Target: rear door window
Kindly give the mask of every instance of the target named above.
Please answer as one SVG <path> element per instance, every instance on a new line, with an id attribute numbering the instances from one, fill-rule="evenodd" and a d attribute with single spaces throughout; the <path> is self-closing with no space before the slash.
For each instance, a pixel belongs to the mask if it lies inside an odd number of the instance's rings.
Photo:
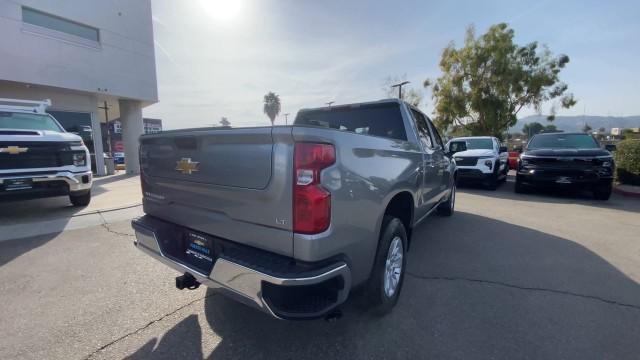
<path id="1" fill-rule="evenodd" d="M 339 106 L 328 108 L 301 111 L 298 115 L 294 124 L 320 127 L 352 132 L 360 134 L 377 136 L 406 141 L 407 137 L 400 109 L 397 103 L 386 103 L 381 104 L 377 104 L 354 106 Z"/>
<path id="2" fill-rule="evenodd" d="M 433 143 L 431 137 L 430 131 L 425 117 L 419 112 L 413 109 L 411 109 L 412 114 L 416 123 L 416 126 L 420 140 L 425 148 L 433 149 Z"/>

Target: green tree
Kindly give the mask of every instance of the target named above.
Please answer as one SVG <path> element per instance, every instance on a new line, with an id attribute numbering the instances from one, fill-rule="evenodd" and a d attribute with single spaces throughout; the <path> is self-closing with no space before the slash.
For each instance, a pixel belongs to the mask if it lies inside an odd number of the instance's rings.
<path id="1" fill-rule="evenodd" d="M 586 122 L 582 129 L 582 132 L 586 133 L 590 133 L 592 131 L 592 127 L 588 124 Z"/>
<path id="2" fill-rule="evenodd" d="M 225 127 L 230 126 L 231 123 L 230 123 L 226 117 L 222 117 L 219 123 L 220 123 L 221 126 Z"/>
<path id="3" fill-rule="evenodd" d="M 622 129 L 621 134 L 621 138 L 624 139 L 631 139 L 636 138 L 635 134 L 632 129 L 630 129 L 626 128 L 628 129 Z"/>
<path id="4" fill-rule="evenodd" d="M 276 116 L 280 113 L 281 109 L 281 104 L 279 96 L 273 92 L 269 92 L 264 96 L 264 100 L 263 111 L 269 118 L 273 127 L 275 120 Z"/>
<path id="5" fill-rule="evenodd" d="M 552 133 L 559 132 L 559 131 L 555 125 L 551 124 L 545 126 L 543 132 L 548 133 Z"/>
<path id="6" fill-rule="evenodd" d="M 531 122 L 533 123 L 528 123 L 524 125 L 522 129 L 522 133 L 529 138 L 537 134 L 542 132 L 546 128 L 541 123 L 537 122 Z"/>
<path id="7" fill-rule="evenodd" d="M 466 127 L 462 126 L 456 126 L 454 125 L 447 134 L 448 136 L 452 138 L 459 137 L 463 137 L 472 136 L 473 134 Z M 442 129 L 438 129 L 440 132 L 445 133 Z"/>
<path id="8" fill-rule="evenodd" d="M 408 103 L 416 107 L 419 107 L 422 101 L 423 97 L 422 93 L 420 91 L 413 88 L 410 88 L 405 85 L 402 90 L 402 99 Z M 391 87 L 394 84 L 396 84 L 406 80 L 406 74 L 401 77 L 392 77 L 390 76 L 385 79 L 383 86 L 383 90 L 385 94 L 388 98 L 398 98 L 398 89 Z"/>
<path id="9" fill-rule="evenodd" d="M 452 43 L 444 49 L 439 66 L 443 73 L 433 84 L 432 95 L 435 101 L 435 120 L 441 128 L 456 125 L 465 126 L 476 135 L 492 135 L 502 138 L 504 132 L 517 122 L 517 115 L 524 107 L 533 107 L 540 113 L 545 103 L 552 102 L 548 119 L 553 120 L 558 106 L 568 108 L 576 104 L 572 94 L 567 93 L 568 86 L 559 80 L 559 74 L 569 61 L 568 55 L 553 56 L 549 49 L 534 42 L 521 46 L 514 43 L 514 30 L 502 23 L 490 27 L 486 34 L 476 37 L 474 27 L 469 27 L 467 31 L 464 46 L 458 48 Z M 428 86 L 432 83 L 428 79 L 424 86 Z"/>

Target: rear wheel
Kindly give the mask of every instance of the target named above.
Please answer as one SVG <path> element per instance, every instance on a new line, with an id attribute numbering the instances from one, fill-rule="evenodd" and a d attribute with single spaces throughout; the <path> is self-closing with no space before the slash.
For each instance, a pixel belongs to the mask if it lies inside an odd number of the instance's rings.
<path id="1" fill-rule="evenodd" d="M 598 200 L 607 200 L 610 198 L 612 191 L 612 186 L 613 185 L 610 184 L 606 185 L 601 185 L 595 188 L 594 187 L 593 194 L 594 198 Z"/>
<path id="2" fill-rule="evenodd" d="M 85 192 L 87 193 L 80 194 L 76 194 L 70 193 L 69 198 L 74 207 L 78 207 L 85 206 L 89 205 L 91 199 L 91 195 L 90 191 Z"/>
<path id="3" fill-rule="evenodd" d="M 391 216 L 385 215 L 383 221 L 377 252 L 371 276 L 366 285 L 366 298 L 370 306 L 379 314 L 385 314 L 390 312 L 397 302 L 400 294 L 404 278 L 404 273 L 406 266 L 406 260 L 407 238 L 405 227 L 399 219 Z"/>
<path id="4" fill-rule="evenodd" d="M 447 201 L 440 204 L 438 206 L 437 210 L 438 214 L 445 216 L 450 216 L 453 214 L 455 205 L 456 189 L 456 184 L 454 179 L 452 186 L 451 187 L 451 191 L 449 197 Z"/>

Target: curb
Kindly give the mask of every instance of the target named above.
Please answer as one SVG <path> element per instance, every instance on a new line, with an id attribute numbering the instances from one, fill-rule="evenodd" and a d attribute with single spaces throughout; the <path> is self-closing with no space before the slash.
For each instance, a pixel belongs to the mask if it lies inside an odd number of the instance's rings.
<path id="1" fill-rule="evenodd" d="M 618 187 L 619 186 L 614 186 L 613 188 L 613 192 L 614 192 L 621 195 L 629 197 L 640 198 L 640 194 L 639 192 L 635 192 L 624 190 Z"/>

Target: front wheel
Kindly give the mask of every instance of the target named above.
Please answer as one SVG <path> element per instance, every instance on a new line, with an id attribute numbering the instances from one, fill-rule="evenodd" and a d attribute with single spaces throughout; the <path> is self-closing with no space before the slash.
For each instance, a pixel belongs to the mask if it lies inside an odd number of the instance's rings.
<path id="1" fill-rule="evenodd" d="M 404 278 L 404 273 L 406 266 L 406 261 L 407 237 L 405 228 L 402 222 L 397 218 L 386 215 L 384 217 L 375 261 L 371 276 L 366 286 L 366 296 L 370 306 L 379 314 L 385 314 L 390 312 L 397 302 L 400 294 Z"/>
<path id="2" fill-rule="evenodd" d="M 90 191 L 85 192 L 87 193 L 77 195 L 72 193 L 69 196 L 69 198 L 74 207 L 80 207 L 89 205 L 91 199 L 91 195 Z"/>
<path id="3" fill-rule="evenodd" d="M 503 174 L 502 182 L 506 182 L 508 177 L 509 169 L 510 171 L 509 167 L 508 162 L 506 165 L 505 163 L 505 168 Z"/>
<path id="4" fill-rule="evenodd" d="M 519 175 L 516 175 L 515 186 L 515 192 L 518 193 L 525 193 L 527 192 L 527 188 L 525 186 L 522 182 Z"/>
<path id="5" fill-rule="evenodd" d="M 610 184 L 606 185 L 601 185 L 597 187 L 593 190 L 593 195 L 596 200 L 607 200 L 610 198 L 612 191 L 612 186 L 613 185 Z"/>
<path id="6" fill-rule="evenodd" d="M 498 188 L 499 182 L 499 171 L 497 168 L 488 178 L 486 181 L 486 186 L 488 190 L 494 191 Z"/>

